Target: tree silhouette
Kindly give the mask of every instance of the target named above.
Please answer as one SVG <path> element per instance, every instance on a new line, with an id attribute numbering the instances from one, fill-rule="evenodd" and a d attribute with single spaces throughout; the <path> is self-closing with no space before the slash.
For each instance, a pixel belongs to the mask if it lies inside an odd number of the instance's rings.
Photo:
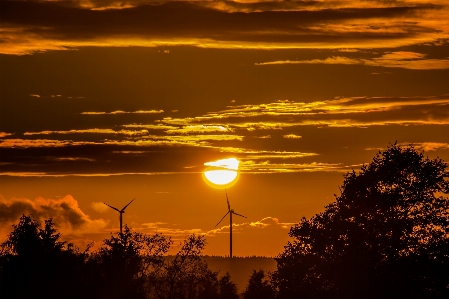
<path id="1" fill-rule="evenodd" d="M 264 270 L 255 271 L 254 270 L 248 282 L 246 289 L 243 294 L 243 299 L 275 299 L 275 292 L 272 287 L 269 280 L 265 275 Z"/>
<path id="2" fill-rule="evenodd" d="M 95 298 L 146 298 L 145 281 L 148 273 L 161 267 L 163 262 L 163 256 L 170 248 L 171 240 L 160 234 L 156 234 L 151 236 L 131 231 L 129 227 L 125 225 L 122 233 L 113 234 L 107 239 L 103 241 L 104 246 L 99 249 L 96 253 L 92 254 L 89 260 L 88 266 L 91 270 L 90 273 L 92 290 L 91 295 Z"/>
<path id="3" fill-rule="evenodd" d="M 218 280 L 218 272 L 211 271 L 201 254 L 206 244 L 206 239 L 202 236 L 191 235 L 184 240 L 178 253 L 171 259 L 167 258 L 162 268 L 152 274 L 150 273 L 148 279 L 148 285 L 150 289 L 146 294 L 150 294 L 150 298 L 167 299 L 233 299 L 238 298 L 236 285 L 230 279 L 229 273 Z"/>
<path id="4" fill-rule="evenodd" d="M 29 297 L 48 298 L 78 298 L 82 296 L 85 290 L 79 280 L 86 255 L 71 244 L 59 241 L 61 236 L 55 228 L 51 218 L 45 221 L 43 230 L 40 223 L 31 216 L 22 215 L 18 225 L 13 225 L 14 230 L 9 234 L 8 238 L 2 245 L 3 249 L 0 258 L 1 269 L 0 280 L 0 293 L 7 298 L 25 298 Z"/>
<path id="5" fill-rule="evenodd" d="M 219 299 L 239 299 L 239 295 L 237 293 L 237 288 L 236 284 L 232 281 L 229 273 L 228 271 L 225 275 L 220 278 L 218 282 L 219 288 L 219 293 L 217 297 Z"/>
<path id="6" fill-rule="evenodd" d="M 273 275 L 273 281 L 278 290 L 278 298 L 327 298 L 331 297 L 346 298 L 448 298 L 449 270 L 449 200 L 444 195 L 449 193 L 447 165 L 440 159 L 431 160 L 416 151 L 413 147 L 403 148 L 395 144 L 383 152 L 379 152 L 370 164 L 363 166 L 359 173 L 353 172 L 346 174 L 340 196 L 321 213 L 308 220 L 304 218 L 290 230 L 289 235 L 294 239 L 277 258 L 278 268 Z"/>

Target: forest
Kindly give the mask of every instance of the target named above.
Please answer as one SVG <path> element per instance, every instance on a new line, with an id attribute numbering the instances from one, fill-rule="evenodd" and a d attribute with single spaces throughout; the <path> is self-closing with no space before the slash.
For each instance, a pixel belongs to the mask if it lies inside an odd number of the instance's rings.
<path id="1" fill-rule="evenodd" d="M 338 196 L 319 213 L 309 219 L 304 218 L 292 226 L 289 233 L 290 241 L 275 259 L 276 263 L 273 271 L 264 271 L 254 266 L 244 289 L 240 291 L 229 272 L 219 271 L 209 265 L 214 258 L 203 256 L 203 250 L 207 243 L 206 237 L 199 235 L 187 236 L 176 255 L 167 256 L 174 241 L 159 233 L 151 235 L 135 232 L 126 225 L 123 232 L 113 234 L 103 241 L 101 248 L 93 251 L 90 246 L 82 250 L 70 243 L 64 242 L 51 217 L 41 224 L 31 215 L 23 215 L 0 248 L 0 293 L 3 298 L 139 298 L 157 299 L 230 298 L 259 299 L 316 298 L 449 298 L 449 179 L 448 164 L 440 159 L 429 159 L 412 147 L 403 147 L 393 144 L 360 169 L 346 174 Z"/>

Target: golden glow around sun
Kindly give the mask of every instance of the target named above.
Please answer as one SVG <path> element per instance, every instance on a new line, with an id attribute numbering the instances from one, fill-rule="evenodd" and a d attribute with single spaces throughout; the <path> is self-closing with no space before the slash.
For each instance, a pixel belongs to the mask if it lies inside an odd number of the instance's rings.
<path id="1" fill-rule="evenodd" d="M 214 187 L 228 187 L 233 184 L 236 180 L 238 176 L 238 169 L 239 161 L 234 158 L 228 158 L 230 159 L 225 159 L 209 162 L 204 163 L 205 166 L 209 166 L 203 173 L 205 180 L 209 183 Z"/>

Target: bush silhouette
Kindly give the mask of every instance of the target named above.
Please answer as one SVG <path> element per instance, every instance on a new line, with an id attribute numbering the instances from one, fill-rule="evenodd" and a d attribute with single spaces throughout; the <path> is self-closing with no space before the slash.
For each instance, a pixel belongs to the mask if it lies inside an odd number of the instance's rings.
<path id="1" fill-rule="evenodd" d="M 449 200 L 446 196 L 449 192 L 447 165 L 442 160 L 425 158 L 412 147 L 402 148 L 395 144 L 383 152 L 378 154 L 369 165 L 364 165 L 359 173 L 353 172 L 346 174 L 340 196 L 321 213 L 308 220 L 304 218 L 290 230 L 289 235 L 294 239 L 277 258 L 278 268 L 273 275 L 273 282 L 278 290 L 278 298 L 449 298 L 448 290 L 449 278 Z"/>

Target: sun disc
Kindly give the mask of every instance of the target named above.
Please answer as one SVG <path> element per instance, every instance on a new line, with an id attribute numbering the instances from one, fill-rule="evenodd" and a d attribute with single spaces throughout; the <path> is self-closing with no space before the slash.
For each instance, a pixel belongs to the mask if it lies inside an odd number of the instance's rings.
<path id="1" fill-rule="evenodd" d="M 238 172 L 237 171 L 229 170 L 209 170 L 211 171 L 206 171 L 205 170 L 204 175 L 208 181 L 216 185 L 220 185 L 221 186 L 229 184 L 235 180 L 238 174 Z"/>

